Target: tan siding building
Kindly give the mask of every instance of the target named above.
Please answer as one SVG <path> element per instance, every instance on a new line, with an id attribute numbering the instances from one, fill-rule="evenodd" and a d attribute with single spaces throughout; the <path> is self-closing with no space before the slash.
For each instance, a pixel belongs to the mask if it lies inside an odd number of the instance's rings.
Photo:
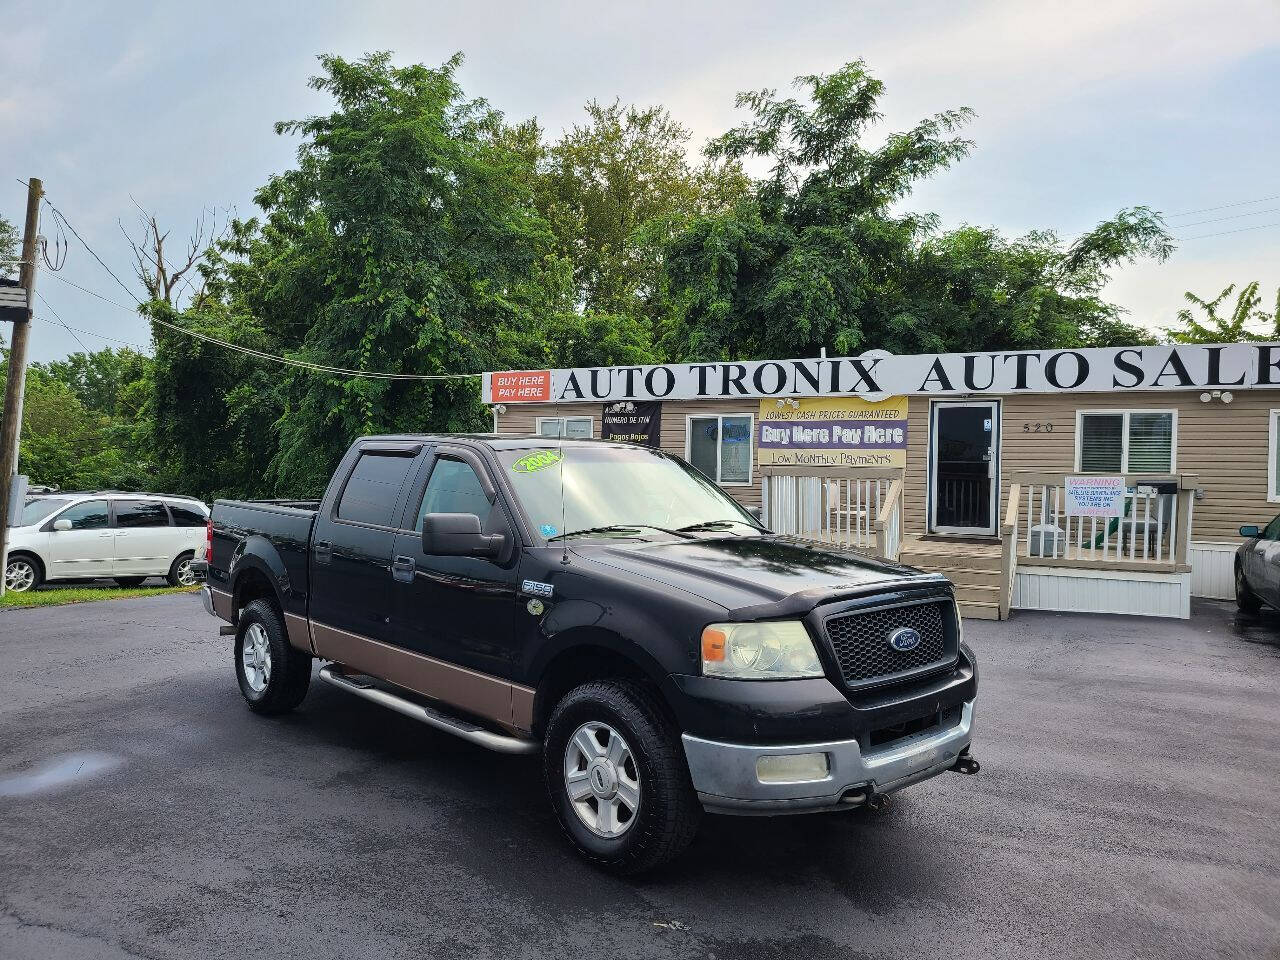
<path id="1" fill-rule="evenodd" d="M 843 359 L 538 372 L 521 376 L 546 377 L 546 390 L 537 402 L 499 402 L 498 380 L 486 380 L 497 432 L 602 437 L 606 411 L 625 397 L 660 405 L 659 447 L 714 472 L 715 452 L 692 456 L 690 418 L 698 417 L 704 434 L 716 436 L 716 416 L 729 417 L 741 430 L 750 419 L 750 475 L 720 486 L 745 506 L 760 509 L 771 528 L 897 556 L 960 575 L 973 566 L 973 610 L 1000 616 L 1016 606 L 1091 609 L 1087 596 L 1115 595 L 1111 611 L 1186 615 L 1190 595 L 1229 597 L 1240 525 L 1266 522 L 1280 510 L 1276 425 L 1280 400 L 1280 346 L 1233 345 L 1225 347 L 1131 348 L 1109 351 L 892 358 L 849 367 L 850 379 L 894 364 L 890 377 L 856 382 L 882 389 L 855 394 L 840 379 Z M 867 409 L 906 397 L 904 449 L 870 455 L 863 440 L 830 443 L 825 463 L 787 441 L 770 445 L 769 425 L 859 429 L 861 413 L 812 414 L 791 410 L 842 397 Z M 1109 515 L 1082 516 L 1073 482 L 1112 473 L 1126 491 Z M 744 451 L 736 449 L 735 471 L 742 468 Z M 988 570 L 987 549 L 1001 569 Z M 974 379 L 987 389 L 965 390 Z M 991 379 L 978 376 L 986 360 Z"/>

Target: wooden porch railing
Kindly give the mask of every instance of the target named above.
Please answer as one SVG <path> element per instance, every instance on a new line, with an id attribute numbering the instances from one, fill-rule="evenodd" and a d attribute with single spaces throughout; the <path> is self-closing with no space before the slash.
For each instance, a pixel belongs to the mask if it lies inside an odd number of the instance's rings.
<path id="1" fill-rule="evenodd" d="M 1003 620 L 1007 619 L 1010 611 L 1017 561 L 1018 526 L 1017 520 L 1021 496 L 1021 483 L 1013 482 L 1010 486 L 1005 514 L 1000 528 L 1002 556 L 1001 565 L 1001 591 L 999 597 L 999 619 Z"/>
<path id="2" fill-rule="evenodd" d="M 793 535 L 896 558 L 902 539 L 902 500 L 903 470 L 895 468 L 842 468 L 790 466 L 784 467 L 760 467 L 762 476 L 762 522 L 777 533 Z"/>
<path id="3" fill-rule="evenodd" d="M 1012 565 L 1023 564 L 1074 567 L 1182 572 L 1189 570 L 1187 559 L 1197 475 L 1184 473 L 1163 475 L 1125 474 L 1126 489 L 1120 518 L 1079 517 L 1067 515 L 1064 474 L 1033 471 L 1018 471 L 1013 474 L 1002 537 Z"/>

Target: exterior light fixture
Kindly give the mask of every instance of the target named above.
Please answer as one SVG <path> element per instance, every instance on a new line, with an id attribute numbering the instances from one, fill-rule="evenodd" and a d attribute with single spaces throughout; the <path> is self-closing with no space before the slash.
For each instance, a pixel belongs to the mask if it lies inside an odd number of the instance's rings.
<path id="1" fill-rule="evenodd" d="M 1206 403 L 1210 402 L 1211 396 L 1209 392 L 1202 392 L 1199 398 L 1201 402 Z"/>
<path id="2" fill-rule="evenodd" d="M 1226 404 L 1230 404 L 1234 399 L 1233 395 L 1230 391 L 1226 391 L 1221 394 L 1221 398 L 1222 402 Z"/>

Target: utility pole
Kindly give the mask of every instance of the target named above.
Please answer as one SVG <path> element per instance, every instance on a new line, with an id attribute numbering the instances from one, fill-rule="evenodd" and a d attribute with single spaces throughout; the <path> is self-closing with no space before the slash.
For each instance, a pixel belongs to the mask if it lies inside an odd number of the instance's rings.
<path id="1" fill-rule="evenodd" d="M 33 177 L 29 181 L 20 273 L 20 286 L 26 291 L 27 315 L 25 319 L 14 322 L 10 350 L 2 421 L 0 425 L 0 562 L 0 568 L 7 574 L 8 526 L 10 499 L 17 471 L 20 433 L 27 361 L 27 351 L 31 325 L 31 310 L 35 289 L 40 200 L 43 196 L 42 181 Z M 0 597 L 4 593 L 6 578 L 0 575 Z"/>

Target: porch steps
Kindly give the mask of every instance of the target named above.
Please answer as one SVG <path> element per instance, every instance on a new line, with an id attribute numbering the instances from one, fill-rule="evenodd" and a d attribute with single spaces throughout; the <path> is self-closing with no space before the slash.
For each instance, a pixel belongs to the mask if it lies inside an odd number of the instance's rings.
<path id="1" fill-rule="evenodd" d="M 942 541 L 908 538 L 903 541 L 899 557 L 900 562 L 929 572 L 941 574 L 953 582 L 961 615 L 968 618 L 991 620 L 999 619 L 1001 589 L 1001 548 L 999 544 L 947 543 Z"/>

